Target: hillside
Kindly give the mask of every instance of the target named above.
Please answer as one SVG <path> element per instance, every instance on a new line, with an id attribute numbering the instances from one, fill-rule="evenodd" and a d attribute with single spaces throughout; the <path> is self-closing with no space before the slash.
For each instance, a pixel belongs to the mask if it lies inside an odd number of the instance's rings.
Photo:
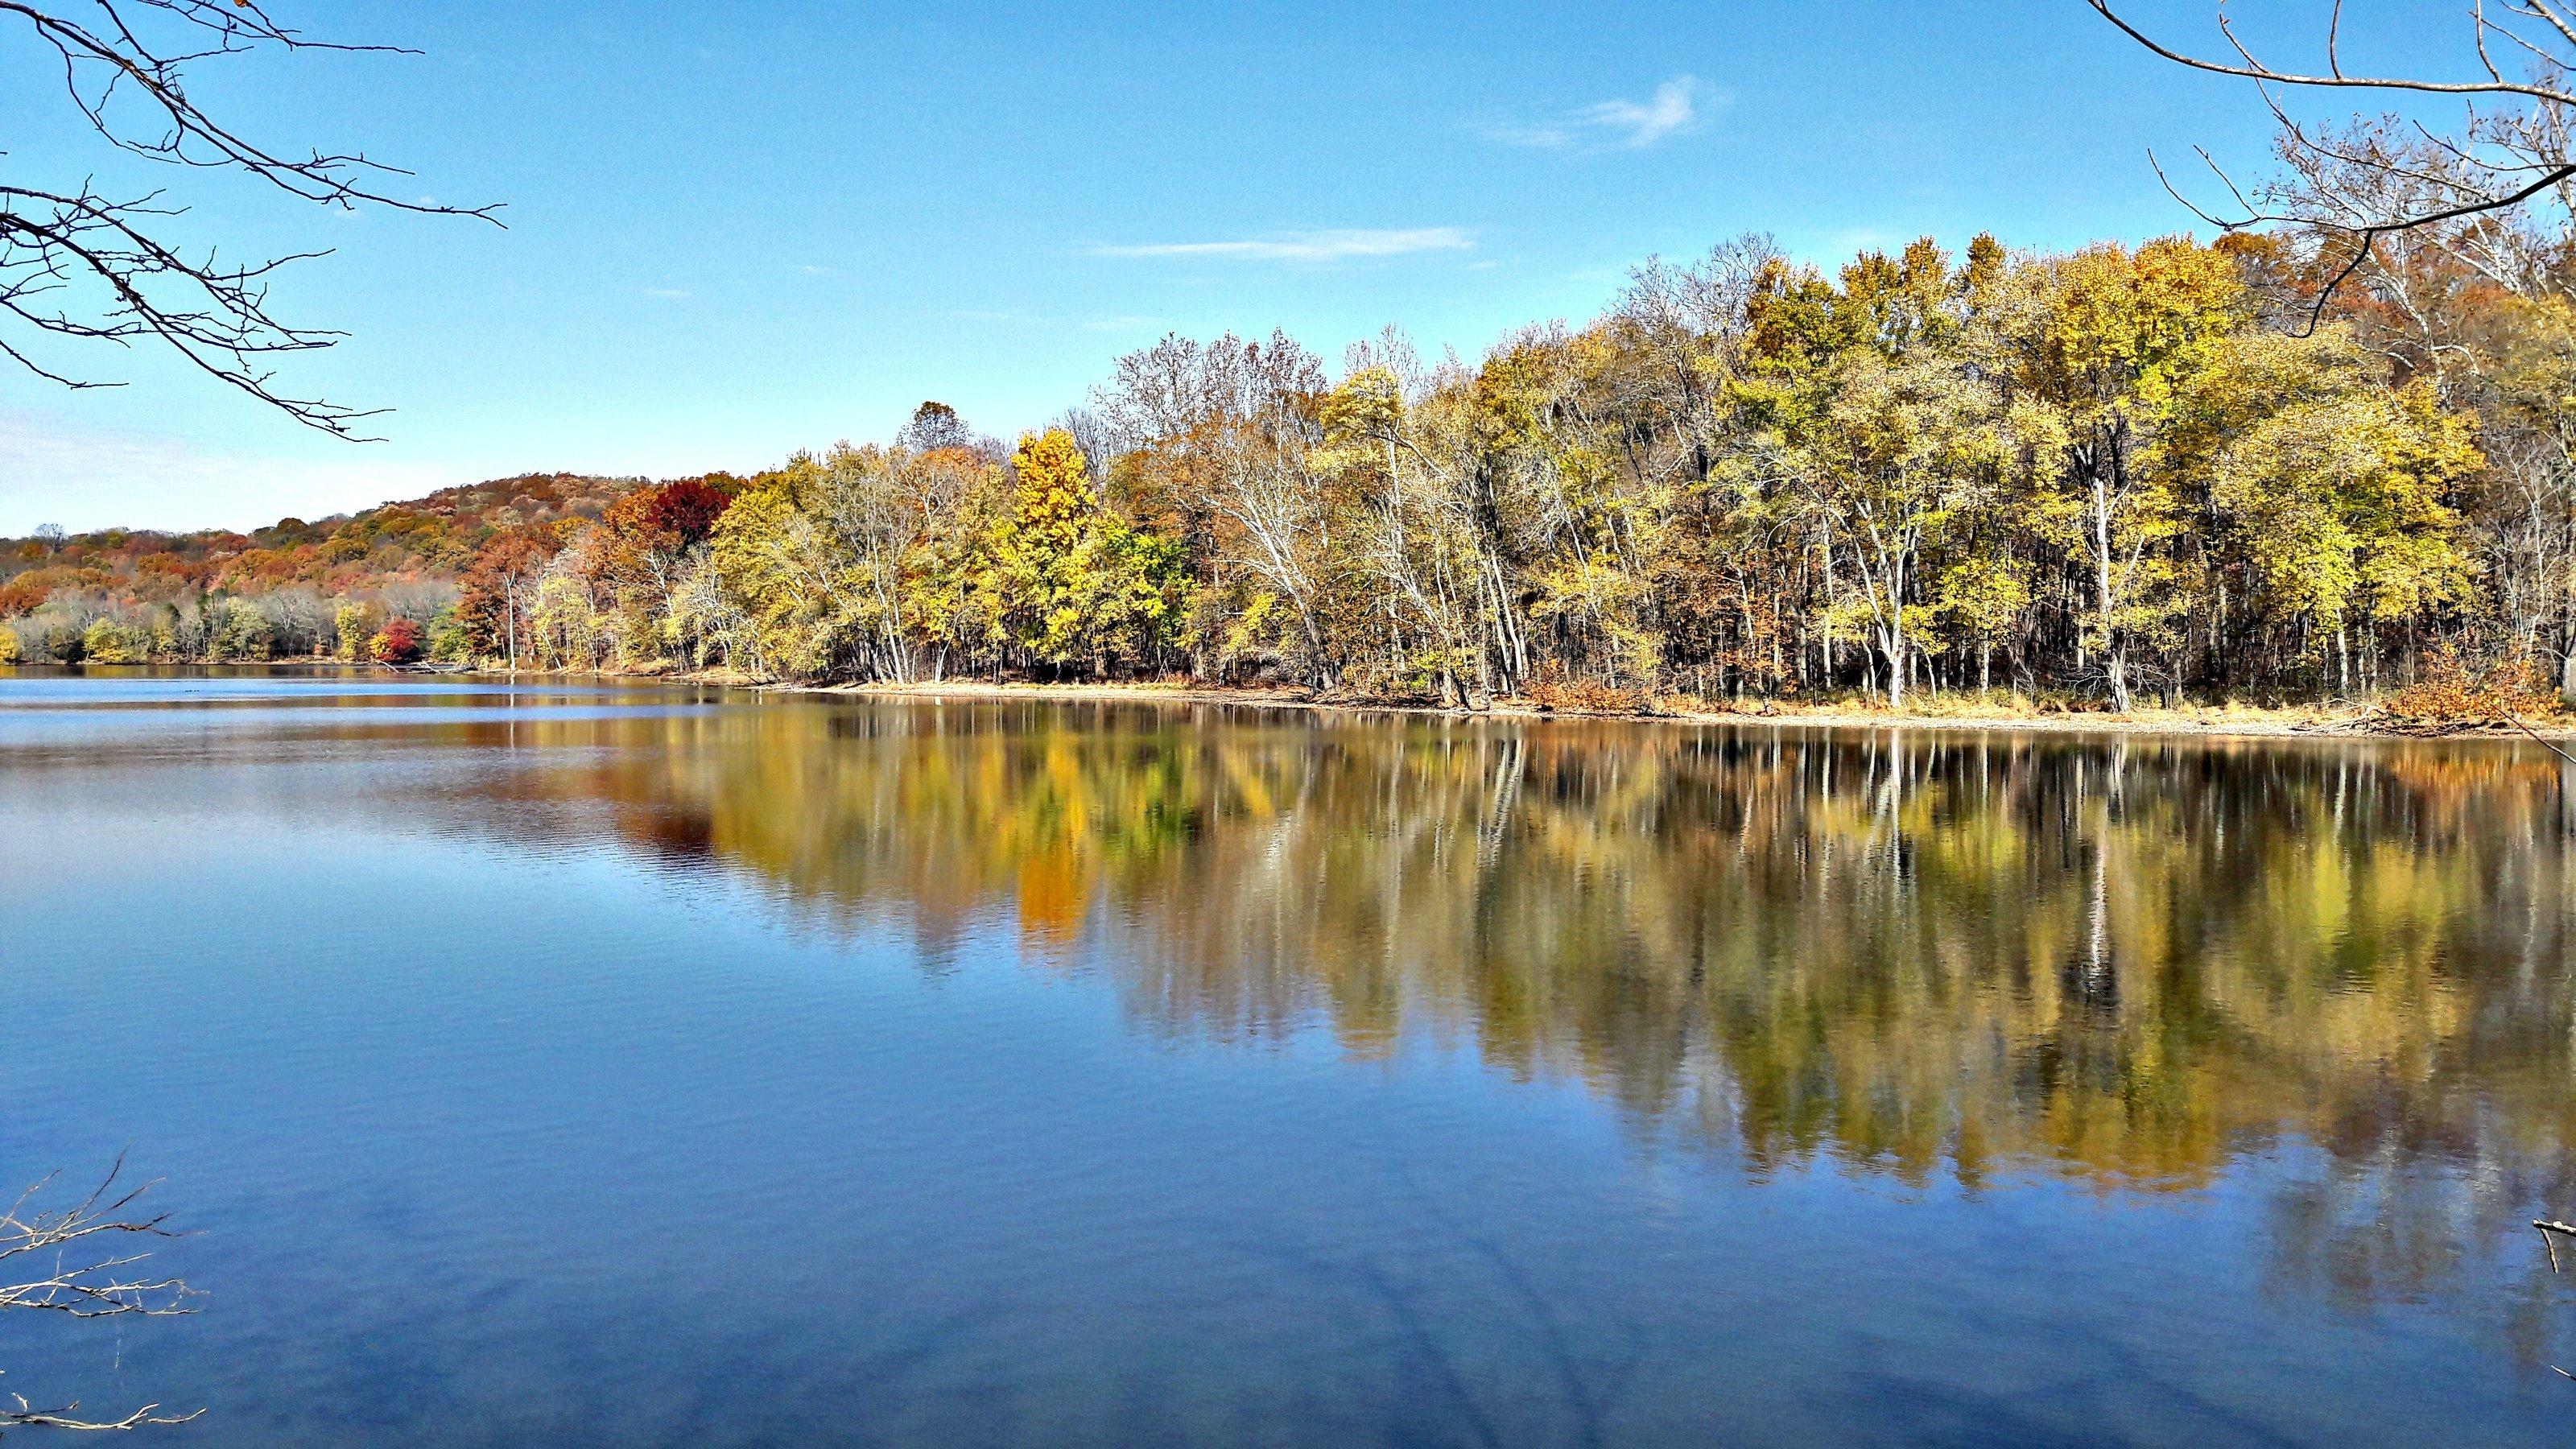
<path id="1" fill-rule="evenodd" d="M 381 630 L 391 626 L 393 657 L 410 657 L 455 620 L 479 559 L 552 554 L 580 523 L 594 521 L 649 480 L 560 473 L 534 473 L 440 490 L 424 497 L 312 522 L 290 517 L 245 533 L 217 529 L 184 533 L 120 529 L 0 540 L 0 663 L 53 661 L 246 660 L 326 654 L 368 658 Z"/>
<path id="2" fill-rule="evenodd" d="M 0 619 L 29 615 L 52 601 L 79 598 L 110 608 L 162 604 L 201 594 L 257 595 L 302 585 L 322 597 L 349 597 L 411 586 L 452 587 L 485 542 L 510 529 L 599 516 L 614 499 L 647 480 L 542 472 L 460 486 L 348 515 L 312 522 L 290 517 L 246 533 L 223 530 L 174 533 L 124 529 L 0 541 Z"/>

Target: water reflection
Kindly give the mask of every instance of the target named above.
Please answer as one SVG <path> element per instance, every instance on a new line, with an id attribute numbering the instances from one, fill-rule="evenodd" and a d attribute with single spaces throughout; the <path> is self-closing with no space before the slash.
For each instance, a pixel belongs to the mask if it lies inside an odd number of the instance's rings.
<path id="1" fill-rule="evenodd" d="M 1135 1019 L 1155 1030 L 1255 1041 L 1313 1027 L 1372 1057 L 1415 1031 L 1463 1042 L 1512 1073 L 1590 1082 L 1641 1129 L 1729 1147 L 1756 1171 L 1826 1155 L 1919 1182 L 2034 1166 L 2124 1189 L 2186 1188 L 2289 1133 L 2348 1163 L 2435 1160 L 2509 1196 L 2535 1172 L 2561 1178 L 2571 1122 L 2568 836 L 2576 789 L 2554 757 L 2515 747 L 1796 734 L 1583 723 L 1476 723 L 1133 706 L 993 703 L 789 704 L 670 717 L 522 724 L 521 743 L 607 745 L 478 779 L 476 815 L 605 804 L 620 835 L 662 856 L 747 869 L 812 918 L 848 931 L 899 926 L 936 963 L 971 922 L 1009 911 L 1033 963 L 1107 971 Z"/>
<path id="2" fill-rule="evenodd" d="M 135 1140 L 194 1195 L 223 1308 L 165 1341 L 150 1390 L 218 1406 L 205 1432 L 252 1442 L 348 1437 L 344 1401 L 415 1442 L 858 1437 L 954 1442 L 1244 1438 L 1246 1424 L 1303 1424 L 1308 1442 L 1786 1439 L 2173 1439 L 2564 1438 L 2570 1297 L 2520 1223 L 2576 1213 L 2567 857 L 2576 782 L 2537 746 L 1859 734 L 1335 716 L 1177 706 L 816 700 L 674 690 L 248 682 L 100 691 L 0 683 L 0 815 L 23 902 L 0 960 L 32 1047 L 0 1064 L 0 1155 L 75 1162 Z M 714 1268 L 812 1306 L 671 1301 Z M 417 1430 L 423 1382 L 486 1383 Z M 10 1371 L 77 1388 L 81 1345 Z M 1138 1406 L 1170 1404 L 1172 1433 L 1136 1433 Z"/>

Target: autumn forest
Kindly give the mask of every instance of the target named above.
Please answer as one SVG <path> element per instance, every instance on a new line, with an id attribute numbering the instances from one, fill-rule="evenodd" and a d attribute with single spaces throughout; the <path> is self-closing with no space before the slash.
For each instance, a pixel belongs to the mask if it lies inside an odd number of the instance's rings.
<path id="1" fill-rule="evenodd" d="M 2286 232 L 2023 255 L 1983 235 L 1952 251 L 1929 239 L 1820 270 L 1752 235 L 1686 263 L 1648 260 L 1589 323 L 1531 325 L 1474 358 L 1425 356 L 1393 330 L 1330 363 L 1290 337 L 1166 339 L 1126 356 L 1079 407 L 1005 445 L 931 402 L 891 441 L 800 454 L 769 470 L 662 482 L 534 474 L 314 525 L 291 519 L 251 534 L 36 536 L 0 549 L 0 653 L 32 662 L 336 657 L 638 672 L 713 669 L 770 680 L 1172 680 L 1478 708 L 1515 698 L 1630 709 L 1660 701 L 1867 700 L 1895 709 L 1966 692 L 2113 709 L 2187 700 L 2275 704 L 2369 698 L 2445 669 L 2495 679 L 2544 704 L 2576 658 L 2576 257 L 2485 216 L 2380 248 L 2353 283 L 2315 302 L 2334 239 Z"/>

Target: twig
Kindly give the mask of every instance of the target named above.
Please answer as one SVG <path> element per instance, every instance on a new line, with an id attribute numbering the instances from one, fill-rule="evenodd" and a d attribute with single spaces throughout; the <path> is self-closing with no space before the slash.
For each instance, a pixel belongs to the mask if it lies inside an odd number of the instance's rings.
<path id="1" fill-rule="evenodd" d="M 2278 69 L 2258 57 L 2237 34 L 2221 0 L 2216 24 L 2233 61 L 2195 55 L 2152 37 L 2110 0 L 2085 0 L 2092 10 L 2145 50 L 2180 67 L 2250 81 L 2279 122 L 2281 158 L 2306 175 L 2306 186 L 2266 186 L 2251 201 L 2215 161 L 2208 163 L 2237 200 L 2238 216 L 2220 216 L 2183 197 L 2151 156 L 2160 182 L 2199 219 L 2230 234 L 2259 226 L 2288 225 L 2340 244 L 2318 252 L 2323 281 L 2298 335 L 2308 335 L 2321 325 L 2336 295 L 2369 267 L 2386 264 L 2378 254 L 2381 242 L 2418 229 L 2435 230 L 2515 210 L 2576 180 L 2576 159 L 2564 145 L 2566 115 L 2576 109 L 2569 59 L 2488 17 L 2482 0 L 2471 6 L 2471 34 L 2485 79 L 2453 82 L 2408 75 L 2348 75 L 2340 62 L 2344 4 L 2335 0 L 2325 33 L 2325 70 L 2321 73 Z M 2313 136 L 2287 114 L 2277 92 L 2293 88 L 2454 95 L 2469 101 L 2468 138 L 2499 128 L 2492 147 L 2475 149 L 2425 134 L 2441 166 L 2425 167 L 2374 146 L 2358 154 Z M 2339 180 L 2318 169 L 2330 164 L 2356 169 L 2412 189 L 2412 195 L 2381 188 L 2376 196 L 2337 194 Z M 2505 38 L 2534 58 L 2529 80 L 2506 79 L 2488 49 L 2490 34 Z M 2576 21 L 2542 0 L 2506 6 L 2510 12 L 2545 22 L 2561 40 L 2576 46 Z M 2493 98 L 2520 111 L 2481 113 L 2478 98 Z"/>
<path id="2" fill-rule="evenodd" d="M 31 1206 L 56 1177 L 48 1173 L 0 1211 L 0 1311 L 19 1309 L 54 1312 L 78 1318 L 136 1315 L 148 1317 L 187 1315 L 193 1291 L 178 1277 L 151 1278 L 122 1273 L 149 1253 L 113 1254 L 101 1246 L 111 1235 L 170 1238 L 182 1235 L 165 1226 L 164 1215 L 144 1216 L 127 1212 L 155 1183 L 120 1191 L 116 1187 L 125 1162 L 121 1154 L 103 1180 L 75 1205 L 50 1211 Z M 0 1405 L 0 1426 L 112 1432 L 188 1422 L 203 1410 L 183 1415 L 159 1414 L 159 1403 L 148 1404 L 117 1420 L 87 1420 L 75 1417 L 79 1402 L 42 1410 L 14 1393 L 15 1408 Z M 13 1282 L 22 1259 L 37 1277 Z M 69 1246 L 99 1238 L 97 1254 Z"/>
<path id="3" fill-rule="evenodd" d="M 331 348 L 341 333 L 294 324 L 273 311 L 267 284 L 279 267 L 323 253 L 298 252 L 244 265 L 180 250 L 164 229 L 184 208 L 158 204 L 160 193 L 103 196 L 89 186 L 23 185 L 14 157 L 9 181 L 0 185 L 0 324 L 42 345 L 0 339 L 0 360 L 67 387 L 105 386 L 39 356 L 50 338 L 123 346 L 139 340 L 166 344 L 197 369 L 307 425 L 351 440 L 366 440 L 353 426 L 378 412 L 284 391 L 264 362 L 268 357 Z M 361 52 L 401 49 L 315 40 L 265 15 L 260 0 L 92 0 L 78 7 L 41 0 L 0 0 L 0 31 L 28 37 L 39 54 L 50 48 L 70 105 L 101 139 L 125 153 L 184 169 L 232 171 L 302 201 L 353 212 L 363 207 L 501 223 L 495 205 L 457 205 L 403 195 L 410 173 L 357 152 L 294 151 L 254 141 L 199 103 L 192 64 L 267 50 Z"/>
<path id="4" fill-rule="evenodd" d="M 2576 764 L 2576 758 L 2540 734 L 2528 724 L 2510 712 L 2506 712 L 2504 718 L 2544 748 L 2570 764 Z M 2547 1231 L 2560 1231 L 2576 1234 L 2576 1228 L 2555 1224 L 2537 1224 Z"/>
<path id="5" fill-rule="evenodd" d="M 2554 1272 L 2559 1271 L 2559 1261 L 2555 1250 L 2553 1233 L 2576 1237 L 2576 1226 L 2549 1220 L 2534 1220 L 2532 1226 L 2540 1231 Z"/>
<path id="6" fill-rule="evenodd" d="M 0 1426 L 53 1428 L 71 1431 L 122 1432 L 148 1426 L 170 1426 L 189 1423 L 207 1412 L 202 1408 L 183 1415 L 156 1415 L 159 1404 L 147 1404 L 120 1419 L 112 1421 L 91 1421 L 71 1417 L 80 1407 L 77 1401 L 52 1410 L 37 1410 L 22 1396 L 12 1395 L 17 1408 L 0 1408 Z"/>

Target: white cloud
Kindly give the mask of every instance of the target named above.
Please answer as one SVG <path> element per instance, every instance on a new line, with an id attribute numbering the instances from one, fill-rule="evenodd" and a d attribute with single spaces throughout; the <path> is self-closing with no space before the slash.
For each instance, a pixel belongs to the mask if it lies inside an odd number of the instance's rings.
<path id="1" fill-rule="evenodd" d="M 684 289 L 647 287 L 642 289 L 646 295 L 667 299 L 690 299 L 694 293 Z"/>
<path id="2" fill-rule="evenodd" d="M 1590 108 L 1584 117 L 1590 124 L 1626 132 L 1622 144 L 1632 147 L 1648 147 L 1692 125 L 1697 118 L 1699 82 L 1684 75 L 1660 84 L 1651 100 L 1643 105 L 1623 100 L 1605 102 Z"/>
<path id="3" fill-rule="evenodd" d="M 1723 101 L 1693 76 L 1680 75 L 1663 82 L 1646 102 L 1618 98 L 1584 107 L 1560 119 L 1535 123 L 1507 123 L 1485 128 L 1486 138 L 1507 144 L 1546 149 L 1564 149 L 1583 144 L 1641 150 L 1693 128 Z"/>
<path id="4" fill-rule="evenodd" d="M 1473 241 L 1466 232 L 1454 226 L 1387 230 L 1324 230 L 1287 233 L 1259 239 L 1129 245 L 1104 245 L 1091 248 L 1094 255 L 1129 258 L 1194 257 L 1241 260 L 1317 262 L 1473 249 Z"/>

